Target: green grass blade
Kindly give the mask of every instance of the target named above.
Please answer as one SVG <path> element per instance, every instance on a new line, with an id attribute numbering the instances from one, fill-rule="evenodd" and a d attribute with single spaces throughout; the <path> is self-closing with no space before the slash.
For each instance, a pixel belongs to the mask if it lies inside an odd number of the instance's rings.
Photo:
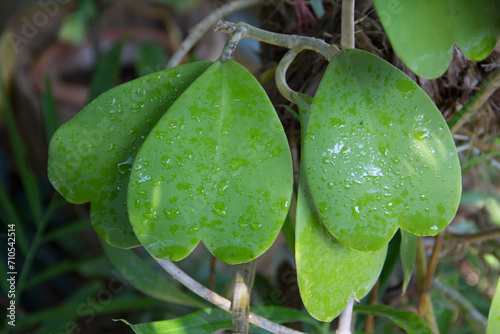
<path id="1" fill-rule="evenodd" d="M 79 305 L 88 306 L 88 300 L 92 300 L 103 287 L 101 283 L 97 282 L 93 282 L 84 286 L 76 291 L 59 306 L 28 314 L 26 317 L 19 317 L 16 322 L 16 327 L 25 328 L 40 324 L 44 327 L 44 330 L 37 331 L 37 334 L 48 331 L 48 329 L 60 326 L 78 318 L 78 309 Z M 29 331 L 23 331 L 27 333 Z"/>
<path id="2" fill-rule="evenodd" d="M 49 142 L 52 136 L 56 130 L 58 126 L 57 113 L 53 96 L 50 78 L 47 76 L 45 80 L 45 85 L 46 89 L 42 94 L 42 109 L 44 116 L 45 123 L 45 127 L 47 142 Z"/>
<path id="3" fill-rule="evenodd" d="M 37 274 L 27 281 L 23 288 L 27 289 L 57 277 L 68 273 L 76 270 L 80 267 L 100 260 L 105 256 L 101 255 L 93 256 L 81 260 L 75 261 L 67 261 L 61 262 L 49 268 L 44 271 L 37 272 Z"/>
<path id="4" fill-rule="evenodd" d="M 120 60 L 124 42 L 122 41 L 117 43 L 108 51 L 102 55 L 97 64 L 97 67 L 91 81 L 89 96 L 89 102 L 93 100 L 101 94 L 115 86 L 120 72 Z"/>
<path id="5" fill-rule="evenodd" d="M 55 211 L 60 207 L 63 202 L 63 198 L 56 194 L 53 197 L 46 211 L 41 219 L 39 224 L 34 238 L 30 246 L 17 282 L 16 301 L 18 301 L 22 293 L 27 278 L 31 269 L 31 266 L 35 258 L 38 249 L 42 241 L 43 235 L 50 219 Z"/>
<path id="6" fill-rule="evenodd" d="M 37 223 L 40 221 L 42 214 L 42 205 L 41 198 L 38 187 L 38 183 L 34 174 L 29 170 L 24 147 L 20 134 L 15 123 L 13 110 L 4 85 L 0 79 L 0 93 L 3 104 L 4 115 L 11 144 L 15 159 L 20 175 L 21 180 L 28 202 L 32 217 Z"/>
<path id="7" fill-rule="evenodd" d="M 51 241 L 65 237 L 78 232 L 86 230 L 91 228 L 91 224 L 89 218 L 81 220 L 66 224 L 63 226 L 50 232 L 46 233 L 43 239 L 42 243 L 46 243 Z"/>
<path id="8" fill-rule="evenodd" d="M 17 211 L 14 205 L 11 201 L 1 181 L 0 183 L 0 207 L 2 214 L 1 216 L 6 225 L 11 224 L 15 224 L 16 240 L 16 244 L 18 245 L 21 252 L 25 257 L 28 252 L 28 244 L 26 235 L 20 216 Z"/>

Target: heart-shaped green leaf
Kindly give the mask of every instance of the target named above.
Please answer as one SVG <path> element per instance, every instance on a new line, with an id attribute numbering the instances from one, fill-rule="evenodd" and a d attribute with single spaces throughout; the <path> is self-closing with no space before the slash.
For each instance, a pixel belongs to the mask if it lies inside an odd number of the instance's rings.
<path id="1" fill-rule="evenodd" d="M 374 4 L 381 21 L 394 49 L 405 63 L 409 67 L 417 74 L 429 78 L 435 78 L 441 76 L 447 69 L 452 58 L 454 42 L 455 42 L 468 59 L 476 61 L 485 59 L 492 51 L 495 46 L 500 35 L 500 0 L 485 0 L 481 1 L 467 0 L 431 0 L 409 1 L 375 0 Z"/>
<path id="2" fill-rule="evenodd" d="M 298 193 L 296 223 L 296 258 L 298 283 L 302 300 L 308 312 L 315 318 L 321 321 L 330 321 L 343 311 L 351 297 L 358 300 L 364 297 L 371 289 L 378 279 L 384 263 L 387 251 L 387 246 L 375 252 L 361 252 L 348 248 L 337 241 L 321 223 L 315 209 L 305 181 L 302 174 Z"/>
<path id="3" fill-rule="evenodd" d="M 211 62 L 197 62 L 149 75 L 114 88 L 99 96 L 73 118 L 58 129 L 50 141 L 48 173 L 49 178 L 56 190 L 72 203 L 83 203 L 91 201 L 91 221 L 98 234 L 110 244 L 122 248 L 128 248 L 140 245 L 128 220 L 126 201 L 128 182 L 133 161 L 143 141 L 156 123 L 183 91 L 206 69 L 210 66 Z"/>
<path id="4" fill-rule="evenodd" d="M 374 251 L 387 244 L 399 227 L 418 235 L 434 235 L 447 226 L 456 213 L 461 193 L 461 172 L 455 146 L 450 132 L 441 114 L 422 89 L 403 73 L 385 61 L 367 52 L 352 49 L 344 51 L 332 59 L 317 91 L 310 114 L 304 141 L 304 162 L 310 191 L 321 220 L 339 241 L 348 247 L 364 251 Z"/>
<path id="5" fill-rule="evenodd" d="M 292 171 L 291 156 L 286 137 L 280 122 L 265 92 L 256 80 L 244 67 L 231 60 L 226 62 L 216 62 L 186 90 L 154 128 L 144 143 L 135 160 L 129 185 L 128 200 L 129 215 L 136 235 L 149 252 L 162 259 L 179 260 L 187 256 L 201 240 L 217 258 L 231 264 L 246 262 L 255 258 L 265 251 L 275 239 L 286 217 L 292 192 Z"/>

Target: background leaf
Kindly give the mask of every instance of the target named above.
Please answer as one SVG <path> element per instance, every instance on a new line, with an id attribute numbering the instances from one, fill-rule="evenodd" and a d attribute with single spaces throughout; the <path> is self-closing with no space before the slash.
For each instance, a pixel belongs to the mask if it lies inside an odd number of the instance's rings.
<path id="1" fill-rule="evenodd" d="M 119 272 L 121 276 L 129 282 L 133 286 L 145 294 L 154 298 L 168 302 L 199 308 L 202 308 L 206 306 L 203 302 L 184 293 L 176 286 L 168 282 L 166 277 L 157 273 L 142 259 L 131 250 L 126 250 L 113 247 L 102 241 L 102 246 L 108 258 Z"/>
<path id="2" fill-rule="evenodd" d="M 500 4 L 499 0 L 485 0 L 481 1 L 467 0 L 456 1 L 447 0 L 403 1 L 395 2 L 391 0 L 374 0 L 375 8 L 394 49 L 409 68 L 419 75 L 429 78 L 435 78 L 441 76 L 447 69 L 452 58 L 454 42 L 456 43 L 468 59 L 478 61 L 485 59 L 492 51 L 495 46 L 500 35 L 500 12 L 498 8 Z"/>
<path id="3" fill-rule="evenodd" d="M 413 312 L 397 310 L 387 306 L 383 305 L 366 306 L 360 305 L 356 305 L 354 308 L 354 312 L 373 315 L 381 317 L 386 317 L 409 334 L 432 334 L 432 332 L 425 323 L 417 314 Z"/>

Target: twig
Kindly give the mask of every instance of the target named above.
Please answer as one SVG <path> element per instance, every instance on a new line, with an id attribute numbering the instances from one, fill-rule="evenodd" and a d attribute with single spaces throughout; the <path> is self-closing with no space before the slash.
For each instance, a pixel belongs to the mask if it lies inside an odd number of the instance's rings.
<path id="1" fill-rule="evenodd" d="M 345 309 L 341 314 L 339 317 L 339 323 L 338 328 L 336 332 L 336 334 L 351 334 L 352 312 L 353 314 L 354 299 L 351 297 Z"/>
<path id="2" fill-rule="evenodd" d="M 432 288 L 441 294 L 441 295 L 455 304 L 462 310 L 465 318 L 468 323 L 480 333 L 485 333 L 486 330 L 487 318 L 476 309 L 472 303 L 460 294 L 460 293 L 444 284 L 434 281 L 432 284 Z"/>
<path id="3" fill-rule="evenodd" d="M 353 49 L 355 46 L 355 41 L 354 26 L 355 28 L 354 20 L 354 16 L 355 0 L 342 0 L 342 7 L 341 30 L 341 46 L 342 50 L 349 49 Z"/>
<path id="4" fill-rule="evenodd" d="M 249 313 L 250 295 L 253 284 L 253 281 L 255 273 L 255 260 L 249 263 L 238 265 L 238 268 L 236 272 L 232 309 L 233 319 L 232 317 L 233 333 L 236 334 L 248 334 L 248 321 Z"/>
<path id="5" fill-rule="evenodd" d="M 159 259 L 151 255 L 156 262 L 175 279 L 192 291 L 209 302 L 225 311 L 231 313 L 231 302 L 227 299 L 208 289 L 196 281 L 177 267 L 177 266 L 170 261 Z M 249 313 L 249 322 L 257 326 L 267 330 L 273 333 L 282 334 L 305 334 L 305 333 L 291 329 L 273 322 L 263 317 L 257 315 L 253 313 Z"/>
<path id="6" fill-rule="evenodd" d="M 184 57 L 201 38 L 222 18 L 233 12 L 252 6 L 259 4 L 262 0 L 240 0 L 236 1 L 232 1 L 213 11 L 194 27 L 192 28 L 188 37 L 184 40 L 176 51 L 172 56 L 167 64 L 166 68 L 174 67 L 179 65 Z"/>
<path id="7" fill-rule="evenodd" d="M 496 228 L 498 229 L 492 229 L 492 230 L 475 233 L 460 234 L 451 232 L 446 232 L 446 237 L 451 237 L 449 238 L 457 239 L 467 244 L 479 242 L 489 241 L 489 240 L 497 238 L 500 238 L 500 228 Z"/>
<path id="8" fill-rule="evenodd" d="M 282 34 L 275 33 L 254 27 L 243 22 L 234 23 L 226 21 L 219 21 L 215 29 L 229 34 L 233 34 L 237 31 L 242 31 L 242 37 L 248 37 L 265 43 L 283 47 L 290 49 L 295 49 L 299 52 L 303 50 L 312 50 L 319 53 L 328 60 L 341 51 L 334 45 L 330 45 L 322 40 L 317 38 L 302 36 Z"/>

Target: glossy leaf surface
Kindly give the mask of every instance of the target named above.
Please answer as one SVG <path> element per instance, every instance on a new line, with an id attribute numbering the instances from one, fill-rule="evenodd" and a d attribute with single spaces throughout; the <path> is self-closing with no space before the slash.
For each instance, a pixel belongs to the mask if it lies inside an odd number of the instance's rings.
<path id="1" fill-rule="evenodd" d="M 308 312 L 315 318 L 321 321 L 330 321 L 343 311 L 351 297 L 358 301 L 369 292 L 376 282 L 382 269 L 386 255 L 387 247 L 371 253 L 358 251 L 350 249 L 338 242 L 320 222 L 306 187 L 306 182 L 302 179 L 300 184 L 297 204 L 296 227 L 296 248 L 295 252 L 296 258 L 298 283 L 302 300 Z"/>
<path id="2" fill-rule="evenodd" d="M 244 67 L 233 61 L 215 63 L 186 90 L 154 128 L 142 147 L 134 163 L 129 186 L 128 204 L 130 217 L 134 230 L 142 244 L 156 257 L 175 261 L 186 257 L 201 240 L 217 258 L 231 264 L 250 261 L 264 252 L 274 241 L 286 217 L 292 192 L 292 169 L 290 152 L 284 131 L 271 103 L 259 83 Z"/>
<path id="3" fill-rule="evenodd" d="M 128 220 L 126 201 L 128 183 L 131 169 L 135 156 L 148 133 L 176 99 L 211 63 L 207 62 L 198 62 L 152 74 L 114 88 L 98 97 L 69 121 L 57 130 L 50 142 L 48 174 L 53 186 L 71 203 L 83 203 L 91 201 L 91 220 L 94 228 L 100 236 L 112 245 L 124 248 L 134 247 L 139 245 Z"/>
<path id="4" fill-rule="evenodd" d="M 467 0 L 431 0 L 409 1 L 375 0 L 374 4 L 381 21 L 394 49 L 405 63 L 409 67 L 417 74 L 429 78 L 435 78 L 441 76 L 447 69 L 453 56 L 453 46 L 455 42 L 468 59 L 476 61 L 485 59 L 492 51 L 495 46 L 500 35 L 500 0 L 485 0 L 481 1 Z"/>
<path id="5" fill-rule="evenodd" d="M 344 51 L 332 59 L 317 91 L 310 114 L 304 141 L 304 161 L 310 191 L 321 220 L 339 241 L 348 247 L 364 251 L 375 251 L 387 244 L 399 227 L 418 235 L 435 235 L 447 225 L 455 215 L 459 203 L 461 188 L 461 172 L 455 146 L 450 132 L 440 112 L 420 87 L 399 70 L 376 56 L 363 51 L 353 49 Z"/>

